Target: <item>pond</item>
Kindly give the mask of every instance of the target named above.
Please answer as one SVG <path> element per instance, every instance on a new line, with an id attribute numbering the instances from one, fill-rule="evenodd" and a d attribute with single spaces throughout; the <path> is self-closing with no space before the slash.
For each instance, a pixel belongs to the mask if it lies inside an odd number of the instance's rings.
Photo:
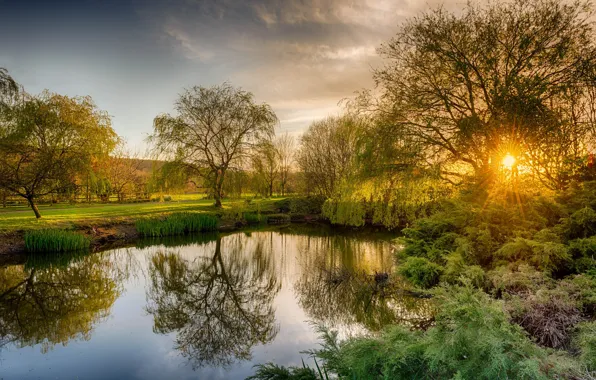
<path id="1" fill-rule="evenodd" d="M 430 318 L 429 306 L 424 300 L 415 300 L 400 292 L 393 277 L 385 278 L 384 273 L 391 273 L 394 265 L 393 247 L 386 236 L 371 234 L 339 233 L 323 227 L 296 226 L 282 229 L 235 233 L 226 235 L 211 234 L 155 241 L 141 241 L 134 247 L 84 255 L 66 256 L 51 255 L 30 260 L 24 265 L 0 267 L 0 379 L 242 379 L 254 373 L 254 364 L 272 362 L 282 365 L 301 365 L 303 359 L 308 363 L 308 355 L 299 352 L 318 347 L 317 325 L 338 330 L 341 337 L 377 330 L 389 323 L 426 324 Z"/>

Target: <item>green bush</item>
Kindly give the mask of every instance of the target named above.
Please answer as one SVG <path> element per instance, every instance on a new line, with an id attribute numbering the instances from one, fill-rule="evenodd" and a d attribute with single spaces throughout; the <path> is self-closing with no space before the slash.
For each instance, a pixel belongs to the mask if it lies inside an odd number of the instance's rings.
<path id="1" fill-rule="evenodd" d="M 238 201 L 240 202 L 233 202 L 227 207 L 223 209 L 222 219 L 229 221 L 238 222 L 243 222 L 247 206 L 244 202 Z"/>
<path id="2" fill-rule="evenodd" d="M 70 231 L 55 229 L 44 229 L 40 230 L 29 231 L 25 235 L 25 246 L 28 252 L 34 253 L 45 252 L 68 252 L 72 251 L 89 250 L 91 243 L 91 239 L 84 235 Z"/>
<path id="3" fill-rule="evenodd" d="M 579 352 L 579 358 L 581 363 L 590 371 L 596 371 L 596 322 L 592 321 L 593 322 L 586 322 L 582 323 L 578 326 L 578 330 L 575 336 L 574 343 Z"/>
<path id="4" fill-rule="evenodd" d="M 325 203 L 327 197 L 321 196 L 310 196 L 306 197 L 301 197 L 291 198 L 289 208 L 291 213 L 296 214 L 317 215 L 322 213 L 323 204 Z"/>
<path id="5" fill-rule="evenodd" d="M 568 247 L 564 244 L 549 242 L 542 242 L 521 238 L 517 238 L 512 241 L 503 245 L 495 254 L 496 258 L 502 263 L 526 262 L 539 270 L 549 273 L 562 270 L 571 265 L 571 257 Z"/>
<path id="6" fill-rule="evenodd" d="M 265 223 L 267 220 L 267 218 L 259 213 L 244 213 L 244 220 L 249 224 L 256 224 Z"/>
<path id="7" fill-rule="evenodd" d="M 198 232 L 213 231 L 217 230 L 218 220 L 215 216 L 207 214 L 186 212 L 184 213 L 174 213 L 164 218 L 149 218 L 139 219 L 136 223 L 136 229 L 141 236 L 152 237 L 158 237 L 178 235 L 182 235 L 194 232 Z"/>
<path id="8" fill-rule="evenodd" d="M 405 262 L 398 267 L 398 272 L 405 278 L 417 287 L 426 288 L 430 288 L 438 284 L 442 271 L 442 267 L 422 257 L 408 257 Z"/>
<path id="9" fill-rule="evenodd" d="M 567 239 L 587 238 L 596 235 L 596 211 L 590 207 L 585 207 L 573 213 L 567 221 Z"/>
<path id="10" fill-rule="evenodd" d="M 466 265 L 464 260 L 459 253 L 453 253 L 446 257 L 446 261 L 447 263 L 440 280 L 452 284 L 464 284 L 469 283 L 477 288 L 484 288 L 486 280 L 486 275 L 484 271 L 480 266 L 474 265 L 472 266 Z"/>

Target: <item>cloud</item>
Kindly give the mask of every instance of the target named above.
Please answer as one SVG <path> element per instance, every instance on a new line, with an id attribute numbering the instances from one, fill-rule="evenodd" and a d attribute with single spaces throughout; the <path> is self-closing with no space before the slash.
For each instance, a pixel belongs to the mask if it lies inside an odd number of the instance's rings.
<path id="1" fill-rule="evenodd" d="M 219 68 L 219 82 L 228 81 L 254 93 L 259 100 L 267 102 L 273 106 L 284 126 L 293 129 L 303 129 L 313 120 L 339 111 L 338 102 L 360 89 L 373 86 L 371 68 L 383 63 L 375 50 L 396 33 L 400 24 L 406 17 L 414 15 L 429 5 L 427 1 L 401 0 L 169 0 L 161 7 L 154 4 L 150 9 L 145 3 L 142 13 L 158 32 L 166 36 L 165 41 L 172 46 L 174 51 L 189 60 Z M 202 85 L 200 81 L 189 85 Z"/>

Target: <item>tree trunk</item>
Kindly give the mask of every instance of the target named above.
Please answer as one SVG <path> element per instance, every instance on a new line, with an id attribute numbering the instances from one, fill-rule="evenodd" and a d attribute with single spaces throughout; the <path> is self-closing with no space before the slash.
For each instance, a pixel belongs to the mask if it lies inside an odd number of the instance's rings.
<path id="1" fill-rule="evenodd" d="M 2 193 L 2 207 L 5 208 L 7 207 L 7 193 L 5 189 Z"/>
<path id="2" fill-rule="evenodd" d="M 214 192 L 215 203 L 215 207 L 220 208 L 222 207 L 222 203 L 221 201 L 222 195 L 222 191 L 224 179 L 224 174 L 223 170 L 220 170 L 217 174 L 215 183 Z"/>
<path id="3" fill-rule="evenodd" d="M 41 218 L 41 215 L 36 204 L 35 204 L 34 200 L 32 196 L 28 196 L 27 199 L 29 203 L 29 204 L 33 211 L 37 219 Z"/>

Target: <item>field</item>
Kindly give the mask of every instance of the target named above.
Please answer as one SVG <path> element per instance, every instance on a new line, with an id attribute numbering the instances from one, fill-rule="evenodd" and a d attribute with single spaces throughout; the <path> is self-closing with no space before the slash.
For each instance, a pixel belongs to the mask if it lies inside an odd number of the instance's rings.
<path id="1" fill-rule="evenodd" d="M 222 212 L 213 207 L 213 199 L 201 199 L 196 195 L 186 195 L 182 197 L 173 198 L 178 200 L 167 202 L 159 202 L 112 204 L 42 205 L 38 206 L 43 217 L 37 221 L 32 211 L 26 207 L 20 207 L 0 208 L 0 233 L 6 233 L 21 230 L 30 230 L 50 227 L 69 228 L 78 225 L 102 225 L 136 220 L 141 217 L 161 215 L 165 215 L 173 212 L 196 211 L 208 213 Z M 246 211 L 256 210 L 259 203 L 261 211 L 274 210 L 273 202 L 283 198 L 275 197 L 269 199 L 253 200 Z M 223 205 L 224 209 L 229 209 L 233 203 L 244 203 L 244 200 L 226 200 Z"/>

